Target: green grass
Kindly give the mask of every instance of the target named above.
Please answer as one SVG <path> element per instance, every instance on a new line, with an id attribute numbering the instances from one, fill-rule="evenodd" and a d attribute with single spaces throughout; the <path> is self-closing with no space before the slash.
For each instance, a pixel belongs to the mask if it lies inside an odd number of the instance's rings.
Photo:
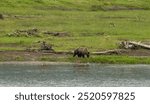
<path id="1" fill-rule="evenodd" d="M 50 56 L 48 57 L 42 56 L 44 57 L 39 57 L 38 60 L 41 61 L 45 61 L 60 62 L 68 62 L 83 63 L 98 63 L 113 64 L 150 64 L 150 57 L 141 57 L 125 56 L 93 56 L 89 58 L 74 58 L 69 56 L 65 57 L 55 58 Z"/>
<path id="2" fill-rule="evenodd" d="M 37 37 L 32 38 L 22 37 L 1 37 L 0 40 L 0 50 L 10 50 L 8 51 L 14 50 L 12 51 L 17 50 L 24 50 L 30 47 L 34 48 L 35 47 L 36 48 L 40 46 L 41 45 L 37 43 L 40 38 L 35 38 Z"/>
<path id="3" fill-rule="evenodd" d="M 63 11 L 49 10 L 44 11 L 44 13 L 37 10 L 34 10 L 39 13 L 38 15 L 33 13 L 34 14 L 27 13 L 23 15 L 24 14 L 15 14 L 19 17 L 17 18 L 12 17 L 14 16 L 7 16 L 7 14 L 5 20 L 0 20 L 0 42 L 1 44 L 6 43 L 19 43 L 20 41 L 23 42 L 17 45 L 24 46 L 28 46 L 35 43 L 36 40 L 45 40 L 49 43 L 53 45 L 56 50 L 71 50 L 77 47 L 81 46 L 85 46 L 94 51 L 97 50 L 101 50 L 117 48 L 116 44 L 117 44 L 118 41 L 123 40 L 148 41 L 150 40 L 149 33 L 150 35 L 150 29 L 149 31 L 150 23 L 149 25 L 150 19 L 149 20 L 150 15 L 150 11 L 143 11 L 145 10 L 139 11 L 106 11 L 108 12 L 100 11 L 95 12 L 85 11 Z M 33 28 L 38 28 L 40 32 L 39 35 L 42 37 L 8 37 L 7 34 L 12 33 L 16 30 L 19 29 L 30 29 Z M 48 36 L 41 33 L 45 31 L 58 32 L 67 32 L 69 35 L 69 37 L 58 37 Z M 113 22 L 115 26 L 110 25 L 112 24 Z"/>
<path id="4" fill-rule="evenodd" d="M 23 50 L 29 47 L 35 48 L 39 48 L 39 44 L 38 41 L 45 41 L 53 46 L 56 51 L 71 51 L 78 47 L 82 46 L 87 47 L 91 51 L 97 51 L 110 49 L 114 49 L 118 48 L 117 43 L 122 40 L 146 41 L 150 41 L 150 28 L 149 30 L 150 24 L 150 0 L 23 0 L 1 0 L 0 5 L 0 14 L 3 14 L 4 20 L 0 20 L 0 50 Z M 9 37 L 8 34 L 12 33 L 19 29 L 30 29 L 33 28 L 37 28 L 40 32 L 39 37 L 35 36 L 27 37 L 21 36 L 23 37 Z M 43 33 L 44 31 L 59 32 L 67 32 L 69 36 L 59 37 L 44 35 Z M 118 8 L 124 8 L 127 10 L 112 10 L 113 8 L 115 9 Z M 99 58 L 93 58 L 95 59 L 90 58 L 94 63 L 94 60 L 103 60 Z M 136 9 L 134 10 L 128 10 L 130 9 Z M 119 57 L 117 61 L 119 63 Z M 127 60 L 128 58 L 123 59 Z"/>

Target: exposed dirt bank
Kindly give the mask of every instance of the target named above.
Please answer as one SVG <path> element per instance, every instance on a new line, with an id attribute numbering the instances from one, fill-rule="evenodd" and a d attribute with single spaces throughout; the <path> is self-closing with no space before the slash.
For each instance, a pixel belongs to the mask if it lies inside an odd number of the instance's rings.
<path id="1" fill-rule="evenodd" d="M 51 59 L 56 58 L 54 59 L 61 58 L 72 57 L 72 55 L 71 54 L 59 53 L 49 53 L 39 52 L 35 52 L 19 51 L 0 51 L 0 60 L 3 61 L 39 61 L 39 58 L 44 57 L 50 57 Z M 121 56 L 127 56 L 125 55 L 129 56 L 144 57 L 150 57 L 150 50 L 147 50 L 141 49 L 139 50 L 124 50 L 118 55 Z M 92 54 L 91 57 L 93 56 Z"/>

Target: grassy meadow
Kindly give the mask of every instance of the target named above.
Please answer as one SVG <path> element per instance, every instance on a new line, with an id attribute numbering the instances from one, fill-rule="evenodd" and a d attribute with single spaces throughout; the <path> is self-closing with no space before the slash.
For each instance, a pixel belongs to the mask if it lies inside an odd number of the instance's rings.
<path id="1" fill-rule="evenodd" d="M 53 46 L 54 50 L 59 51 L 71 51 L 78 47 L 87 47 L 91 51 L 98 51 L 118 48 L 117 43 L 122 40 L 146 41 L 150 41 L 150 0 L 23 0 L 0 0 L 0 12 L 4 17 L 4 19 L 0 19 L 0 50 L 24 50 L 29 47 L 35 48 L 39 48 L 39 44 L 38 41 L 45 41 Z M 8 35 L 18 30 L 31 29 L 36 27 L 40 33 L 36 36 L 28 36 L 30 37 L 22 36 L 19 37 L 15 36 L 10 36 Z M 57 32 L 65 32 L 69 35 L 60 37 L 56 36 L 47 35 L 43 34 L 44 31 Z"/>

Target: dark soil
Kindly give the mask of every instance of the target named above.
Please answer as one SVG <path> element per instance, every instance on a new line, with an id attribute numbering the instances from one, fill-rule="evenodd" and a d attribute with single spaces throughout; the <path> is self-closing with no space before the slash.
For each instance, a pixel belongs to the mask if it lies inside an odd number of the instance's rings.
<path id="1" fill-rule="evenodd" d="M 140 49 L 138 50 L 125 50 L 124 53 L 121 54 L 123 55 L 136 56 L 150 56 L 150 50 Z"/>
<path id="2" fill-rule="evenodd" d="M 20 51 L 0 51 L 0 60 L 3 61 L 35 61 L 39 60 L 40 57 L 49 57 L 54 58 L 61 57 L 65 57 L 65 55 L 64 54 L 60 54 L 48 53 L 38 52 L 34 52 Z"/>

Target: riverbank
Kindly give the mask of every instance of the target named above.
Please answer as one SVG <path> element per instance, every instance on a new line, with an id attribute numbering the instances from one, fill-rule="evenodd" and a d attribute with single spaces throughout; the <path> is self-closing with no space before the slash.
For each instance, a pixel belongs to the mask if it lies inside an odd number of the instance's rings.
<path id="1" fill-rule="evenodd" d="M 60 54 L 50 53 L 36 52 L 18 51 L 10 51 L 0 52 L 0 62 L 4 62 L 8 63 L 13 61 L 14 62 L 24 62 L 22 63 L 31 62 L 33 64 L 35 64 L 41 62 L 47 63 L 51 62 L 52 64 L 57 63 L 59 64 L 60 62 L 63 63 L 79 63 L 77 64 L 84 63 L 95 63 L 112 64 L 150 64 L 150 54 L 149 50 L 129 50 L 121 54 L 117 55 L 91 55 L 90 58 L 83 58 L 73 57 L 73 55 L 71 54 Z"/>
<path id="2" fill-rule="evenodd" d="M 119 49 L 119 43 L 123 41 L 133 41 L 145 43 L 150 45 L 150 28 L 149 30 L 150 24 L 150 5 L 149 1 L 145 0 L 127 1 L 118 1 L 86 0 L 69 1 L 69 0 L 30 0 L 23 1 L 19 0 L 4 0 L 0 2 L 1 7 L 0 8 L 0 62 L 18 61 L 21 62 L 31 61 L 54 62 L 60 62 L 83 63 L 97 63 L 120 64 L 150 64 L 150 54 L 149 50 L 126 50 L 118 54 L 108 55 L 110 54 L 102 55 L 96 55 L 92 54 L 89 58 L 82 58 L 72 57 L 72 54 L 67 54 L 61 53 L 58 54 L 54 53 L 32 52 L 24 51 L 27 50 L 40 50 L 41 46 L 40 42 L 45 42 L 49 46 L 56 52 L 69 52 L 74 50 L 79 47 L 86 47 L 91 52 L 98 52 L 110 50 Z"/>

